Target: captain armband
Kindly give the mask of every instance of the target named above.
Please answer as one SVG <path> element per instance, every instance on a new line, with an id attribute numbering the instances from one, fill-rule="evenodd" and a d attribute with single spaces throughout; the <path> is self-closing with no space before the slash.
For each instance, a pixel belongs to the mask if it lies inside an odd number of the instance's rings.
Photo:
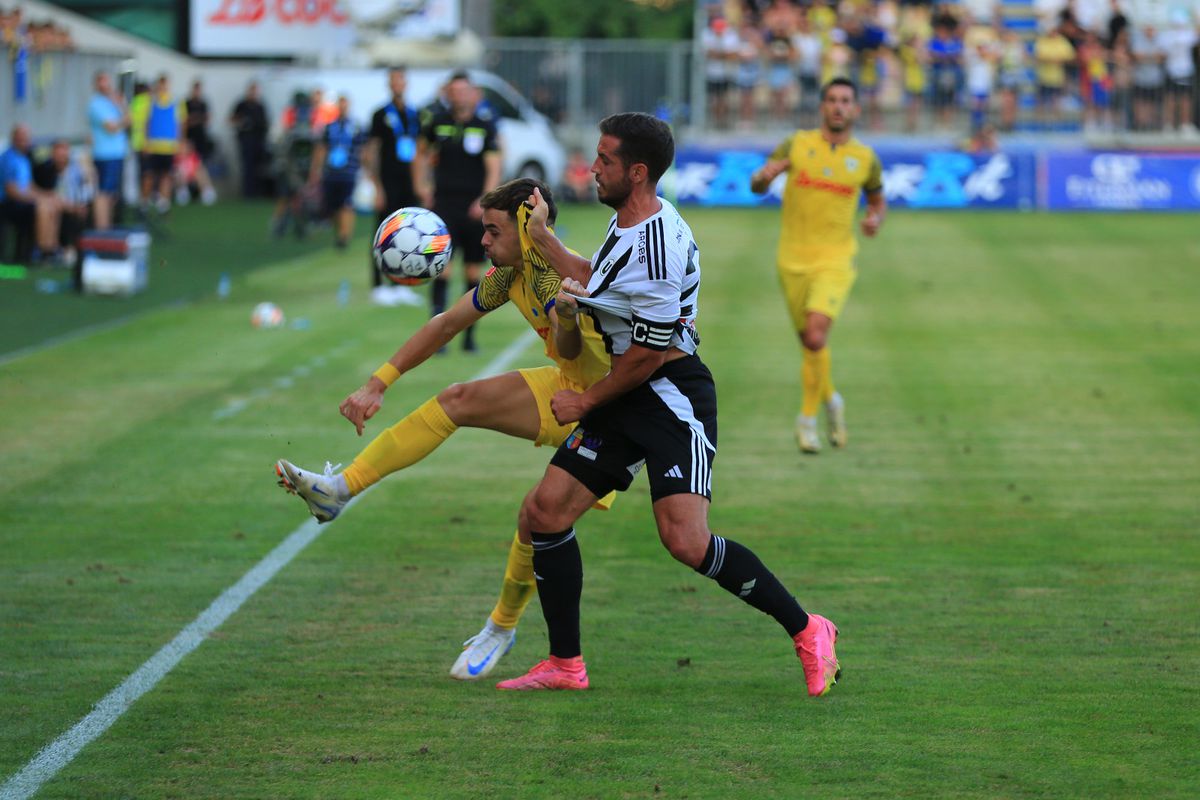
<path id="1" fill-rule="evenodd" d="M 669 348 L 676 325 L 675 320 L 667 323 L 646 320 L 634 315 L 631 322 L 631 339 L 634 343 L 653 350 L 664 351 Z"/>

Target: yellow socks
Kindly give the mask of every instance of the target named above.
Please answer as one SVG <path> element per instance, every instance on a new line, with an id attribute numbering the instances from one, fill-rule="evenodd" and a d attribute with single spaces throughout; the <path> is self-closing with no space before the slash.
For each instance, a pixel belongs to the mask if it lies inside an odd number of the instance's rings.
<path id="1" fill-rule="evenodd" d="M 354 460 L 342 474 L 351 493 L 357 495 L 387 475 L 407 467 L 423 459 L 444 442 L 459 427 L 448 417 L 436 398 L 431 398 L 403 419 L 377 436 Z"/>
<path id="2" fill-rule="evenodd" d="M 491 621 L 496 625 L 506 629 L 511 629 L 516 626 L 525 609 L 537 591 L 533 567 L 533 545 L 522 544 L 519 540 L 519 536 L 515 535 L 511 546 L 502 587 L 498 601 L 490 616 Z"/>
<path id="3" fill-rule="evenodd" d="M 830 347 L 827 346 L 818 353 L 819 364 L 821 373 L 821 393 L 820 398 L 822 402 L 827 403 L 831 400 L 836 392 L 832 378 L 832 372 L 831 365 L 832 359 Z"/>
<path id="4" fill-rule="evenodd" d="M 832 397 L 833 387 L 831 376 L 831 360 L 828 346 L 816 352 L 802 347 L 802 367 L 801 371 L 802 387 L 802 397 L 801 416 L 816 418 L 820 403 Z"/>

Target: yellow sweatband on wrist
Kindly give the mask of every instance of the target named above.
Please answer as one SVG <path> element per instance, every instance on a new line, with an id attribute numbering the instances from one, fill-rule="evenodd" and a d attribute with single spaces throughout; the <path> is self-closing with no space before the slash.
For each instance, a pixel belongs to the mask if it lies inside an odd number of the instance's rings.
<path id="1" fill-rule="evenodd" d="M 392 364 L 388 362 L 381 366 L 372 374 L 387 386 L 389 387 L 403 374 Z"/>

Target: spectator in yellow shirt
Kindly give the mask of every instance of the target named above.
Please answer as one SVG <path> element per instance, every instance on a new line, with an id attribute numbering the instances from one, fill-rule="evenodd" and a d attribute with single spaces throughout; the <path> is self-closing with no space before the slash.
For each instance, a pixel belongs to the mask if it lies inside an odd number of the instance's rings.
<path id="1" fill-rule="evenodd" d="M 1066 65 L 1075 59 L 1075 49 L 1063 33 L 1060 25 L 1056 26 L 1038 37 L 1035 43 L 1034 54 L 1037 63 L 1036 70 L 1039 110 L 1043 118 L 1054 120 L 1058 118 L 1060 100 L 1066 88 Z"/>

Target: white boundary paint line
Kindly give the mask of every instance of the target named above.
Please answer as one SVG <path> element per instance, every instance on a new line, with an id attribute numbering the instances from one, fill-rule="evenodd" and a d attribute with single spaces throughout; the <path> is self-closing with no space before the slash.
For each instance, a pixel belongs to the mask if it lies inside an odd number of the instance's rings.
<path id="1" fill-rule="evenodd" d="M 247 600 L 327 528 L 310 519 L 298 527 L 236 583 L 224 591 L 209 607 L 190 623 L 172 640 L 94 706 L 91 712 L 46 747 L 0 787 L 0 800 L 27 800 L 64 767 L 85 747 L 101 735 L 143 695 L 149 691 L 185 657 L 194 650 Z M 528 329 L 510 344 L 478 373 L 471 380 L 490 377 L 504 371 L 538 336 Z M 347 505 L 347 509 L 363 495 L 359 495 Z"/>
<path id="2" fill-rule="evenodd" d="M 190 300 L 180 300 L 129 314 L 104 322 L 94 324 L 48 338 L 40 342 L 6 353 L 0 354 L 0 368 L 41 351 L 62 344 L 89 337 L 96 334 L 116 329 L 160 311 L 180 309 L 191 304 Z"/>
<path id="3" fill-rule="evenodd" d="M 323 353 L 315 356 L 305 363 L 295 366 L 288 374 L 278 376 L 267 386 L 259 387 L 248 395 L 234 398 L 212 414 L 212 421 L 220 421 L 235 416 L 255 402 L 269 398 L 277 391 L 284 390 L 292 387 L 296 379 L 310 375 L 313 369 L 321 367 L 331 358 L 337 357 L 357 344 L 357 339 L 342 343 Z"/>

